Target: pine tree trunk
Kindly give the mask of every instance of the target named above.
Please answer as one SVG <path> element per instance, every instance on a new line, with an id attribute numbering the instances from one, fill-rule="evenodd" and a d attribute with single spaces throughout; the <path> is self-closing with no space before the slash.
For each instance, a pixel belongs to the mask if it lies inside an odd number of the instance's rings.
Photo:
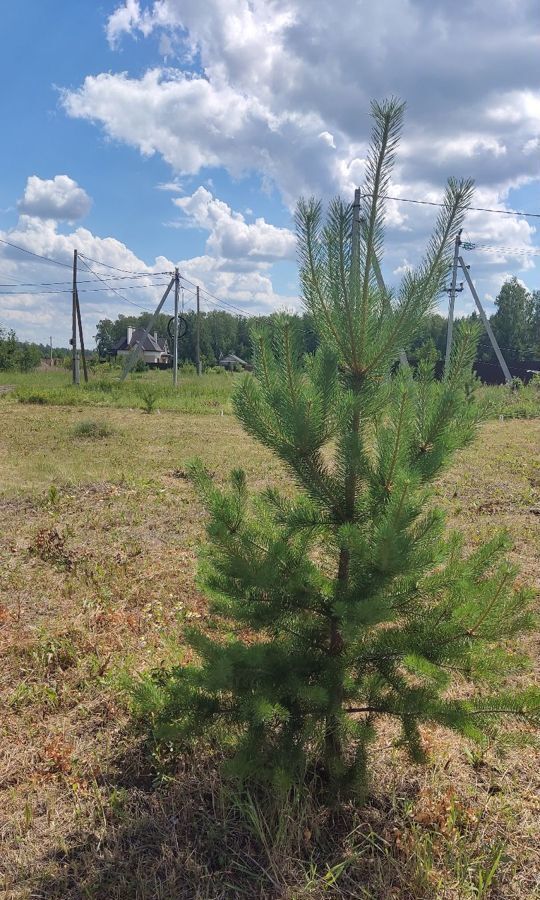
<path id="1" fill-rule="evenodd" d="M 343 763 L 343 751 L 341 737 L 340 715 L 342 710 L 343 700 L 343 673 L 339 673 L 339 677 L 332 686 L 330 692 L 328 712 L 326 718 L 325 741 L 325 758 L 326 768 L 330 778 L 330 782 L 335 781 L 332 772 Z M 337 660 L 342 653 L 344 645 L 344 640 L 341 630 L 339 618 L 334 615 L 330 617 L 329 646 L 328 652 L 330 657 Z M 357 484 L 356 473 L 351 473 L 345 483 L 345 521 L 354 522 L 356 500 Z M 337 586 L 338 594 L 342 594 L 346 589 L 349 581 L 350 553 L 348 549 L 342 547 L 340 551 L 337 575 Z M 352 423 L 352 433 L 358 438 L 360 424 L 360 415 L 356 410 Z"/>
<path id="2" fill-rule="evenodd" d="M 342 761 L 342 745 L 340 729 L 340 717 L 343 701 L 343 677 L 341 673 L 338 678 L 332 686 L 330 692 L 328 713 L 326 718 L 325 741 L 325 758 L 326 768 L 331 782 L 335 780 L 332 773 Z M 328 655 L 336 660 L 341 655 L 344 645 L 339 618 L 333 615 L 330 619 L 329 642 Z M 340 589 L 347 585 L 349 574 L 350 555 L 348 550 L 341 548 L 340 553 L 337 577 Z"/>

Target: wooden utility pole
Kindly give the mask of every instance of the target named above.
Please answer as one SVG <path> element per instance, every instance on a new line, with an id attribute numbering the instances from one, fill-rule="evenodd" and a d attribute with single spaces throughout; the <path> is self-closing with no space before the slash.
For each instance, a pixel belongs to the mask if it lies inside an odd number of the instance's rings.
<path id="1" fill-rule="evenodd" d="M 452 270 L 452 278 L 450 290 L 450 295 L 447 330 L 446 352 L 445 356 L 444 375 L 448 373 L 450 362 L 452 346 L 454 310 L 455 302 L 457 276 L 457 272 L 459 261 L 459 249 L 461 245 L 461 237 L 462 229 L 460 229 L 455 239 L 455 243 Z"/>
<path id="2" fill-rule="evenodd" d="M 202 372 L 201 368 L 200 347 L 200 290 L 198 284 L 196 287 L 196 364 L 198 376 L 201 376 Z"/>
<path id="3" fill-rule="evenodd" d="M 179 298 L 180 288 L 179 271 L 176 266 L 174 277 L 175 292 L 174 299 L 174 335 L 173 358 L 173 383 L 174 387 L 178 387 L 178 339 L 179 323 L 178 319 L 179 315 Z"/>
<path id="4" fill-rule="evenodd" d="M 53 338 L 51 334 L 50 339 L 50 366 L 52 369 L 53 365 Z"/>
<path id="5" fill-rule="evenodd" d="M 72 295 L 72 336 L 71 340 L 72 346 L 72 383 L 78 385 L 80 381 L 79 360 L 77 350 L 77 249 L 73 250 L 73 272 Z"/>
<path id="6" fill-rule="evenodd" d="M 83 368 L 84 379 L 85 383 L 88 383 L 88 374 L 85 353 L 84 341 L 82 323 L 78 293 L 77 288 L 75 292 L 76 296 L 76 307 L 80 344 Z"/>

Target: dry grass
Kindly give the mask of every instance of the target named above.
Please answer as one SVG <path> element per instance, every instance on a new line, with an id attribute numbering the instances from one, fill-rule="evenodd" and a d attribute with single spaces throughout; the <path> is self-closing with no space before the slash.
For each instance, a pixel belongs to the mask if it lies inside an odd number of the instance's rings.
<path id="1" fill-rule="evenodd" d="M 0 743 L 0 895 L 8 900 L 36 898 L 160 898 L 345 897 L 388 898 L 533 898 L 540 893 L 540 772 L 535 748 L 476 751 L 440 730 L 424 732 L 430 765 L 411 768 L 393 745 L 391 732 L 382 735 L 375 763 L 373 796 L 365 808 L 346 807 L 335 819 L 303 798 L 294 798 L 280 810 L 264 799 L 236 795 L 217 775 L 217 759 L 193 753 L 167 779 L 157 778 L 131 726 L 118 689 L 122 673 L 177 660 L 176 637 L 183 620 L 206 617 L 204 600 L 194 588 L 195 546 L 201 532 L 201 513 L 181 469 L 186 458 L 199 453 L 219 477 L 240 462 L 256 486 L 285 478 L 278 464 L 247 438 L 231 417 L 158 415 L 118 409 L 102 411 L 113 434 L 96 442 L 73 437 L 85 413 L 78 409 L 5 405 L 0 456 L 0 691 L 3 712 Z M 491 422 L 438 486 L 439 501 L 447 507 L 451 521 L 465 529 L 471 546 L 503 524 L 515 538 L 514 555 L 527 582 L 538 582 L 540 515 L 539 422 Z M 538 679 L 538 635 L 528 641 Z"/>

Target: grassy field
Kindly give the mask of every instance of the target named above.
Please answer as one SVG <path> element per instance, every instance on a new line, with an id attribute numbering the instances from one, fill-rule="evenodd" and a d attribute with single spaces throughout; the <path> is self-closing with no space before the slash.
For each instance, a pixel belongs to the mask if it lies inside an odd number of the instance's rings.
<path id="1" fill-rule="evenodd" d="M 219 480 L 240 461 L 254 487 L 287 480 L 278 463 L 246 437 L 227 411 L 233 377 L 214 375 L 215 382 L 187 378 L 182 389 L 198 415 L 169 394 L 158 402 L 160 414 L 144 415 L 134 386 L 121 393 L 80 389 L 76 403 L 18 403 L 16 389 L 0 400 L 3 422 L 0 450 L 0 695 L 0 896 L 9 900 L 93 898 L 100 900 L 206 898 L 401 898 L 529 900 L 540 895 L 540 770 L 537 747 L 490 747 L 482 752 L 438 729 L 424 732 L 430 762 L 426 767 L 410 766 L 394 743 L 392 731 L 381 735 L 375 757 L 372 797 L 362 809 L 349 805 L 333 816 L 294 797 L 286 809 L 273 809 L 270 801 L 236 794 L 218 775 L 219 750 L 212 756 L 194 753 L 170 769 L 156 767 L 132 724 L 121 690 L 123 674 L 177 661 L 183 655 L 176 642 L 183 623 L 194 618 L 207 624 L 205 600 L 194 587 L 196 545 L 202 533 L 202 513 L 182 469 L 187 458 L 199 453 Z M 538 585 L 540 537 L 540 420 L 494 420 L 484 426 L 474 446 L 462 453 L 437 487 L 437 498 L 473 546 L 502 525 L 511 532 L 522 579 Z M 54 386 L 34 375 L 2 379 L 22 391 L 72 392 L 64 372 L 48 374 Z M 527 638 L 535 670 L 523 679 L 540 678 L 539 637 Z M 170 373 L 157 373 L 152 380 L 163 386 Z"/>
<path id="2" fill-rule="evenodd" d="M 200 379 L 193 372 L 193 367 L 179 374 L 179 389 L 173 388 L 171 371 L 150 371 L 132 374 L 120 384 L 120 370 L 103 365 L 90 372 L 89 383 L 76 387 L 72 385 L 70 371 L 58 368 L 37 370 L 29 373 L 0 372 L 0 401 L 30 405 L 44 405 L 138 409 L 145 408 L 147 395 L 152 395 L 155 409 L 198 414 L 230 414 L 232 410 L 230 400 L 235 383 L 242 375 L 225 372 L 206 374 Z M 491 417 L 520 418 L 540 418 L 540 383 L 535 383 L 514 391 L 505 386 L 480 388 L 478 395 L 488 403 Z"/>
<path id="3" fill-rule="evenodd" d="M 104 366 L 96 372 L 91 372 L 88 384 L 84 384 L 81 376 L 81 386 L 72 386 L 71 373 L 64 369 L 40 370 L 28 373 L 0 372 L 0 400 L 23 403 L 27 405 L 48 405 L 137 409 L 146 407 L 146 397 L 152 394 L 156 410 L 174 410 L 186 413 L 209 414 L 231 413 L 230 398 L 235 381 L 239 376 L 231 373 L 207 374 L 200 378 L 193 374 L 179 373 L 179 389 L 173 388 L 171 372 L 157 370 L 131 374 L 124 383 L 120 383 L 120 370 Z M 9 391 L 2 393 L 2 386 L 9 387 Z"/>

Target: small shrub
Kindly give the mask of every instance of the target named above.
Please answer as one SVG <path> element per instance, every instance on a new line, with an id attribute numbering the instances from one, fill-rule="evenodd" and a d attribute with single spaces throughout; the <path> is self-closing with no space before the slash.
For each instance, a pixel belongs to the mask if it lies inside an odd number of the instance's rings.
<path id="1" fill-rule="evenodd" d="M 185 377 L 189 377 L 197 375 L 197 370 L 195 365 L 190 362 L 183 362 L 179 367 L 179 373 Z"/>
<path id="2" fill-rule="evenodd" d="M 73 435 L 80 438 L 99 439 L 109 437 L 115 432 L 106 422 L 99 422 L 92 420 L 84 420 L 77 424 L 73 430 Z"/>
<path id="3" fill-rule="evenodd" d="M 155 410 L 158 398 L 159 398 L 159 390 L 153 385 L 145 385 L 141 392 L 141 396 L 143 405 L 143 410 L 148 414 L 152 414 Z"/>
<path id="4" fill-rule="evenodd" d="M 76 665 L 78 657 L 77 647 L 74 638 L 78 635 L 68 632 L 62 634 L 52 635 L 43 630 L 33 645 L 26 649 L 26 655 L 43 674 L 54 672 L 58 670 L 63 671 Z"/>
<path id="5" fill-rule="evenodd" d="M 47 503 L 52 506 L 57 505 L 60 497 L 60 492 L 55 484 L 51 484 L 47 493 Z"/>

